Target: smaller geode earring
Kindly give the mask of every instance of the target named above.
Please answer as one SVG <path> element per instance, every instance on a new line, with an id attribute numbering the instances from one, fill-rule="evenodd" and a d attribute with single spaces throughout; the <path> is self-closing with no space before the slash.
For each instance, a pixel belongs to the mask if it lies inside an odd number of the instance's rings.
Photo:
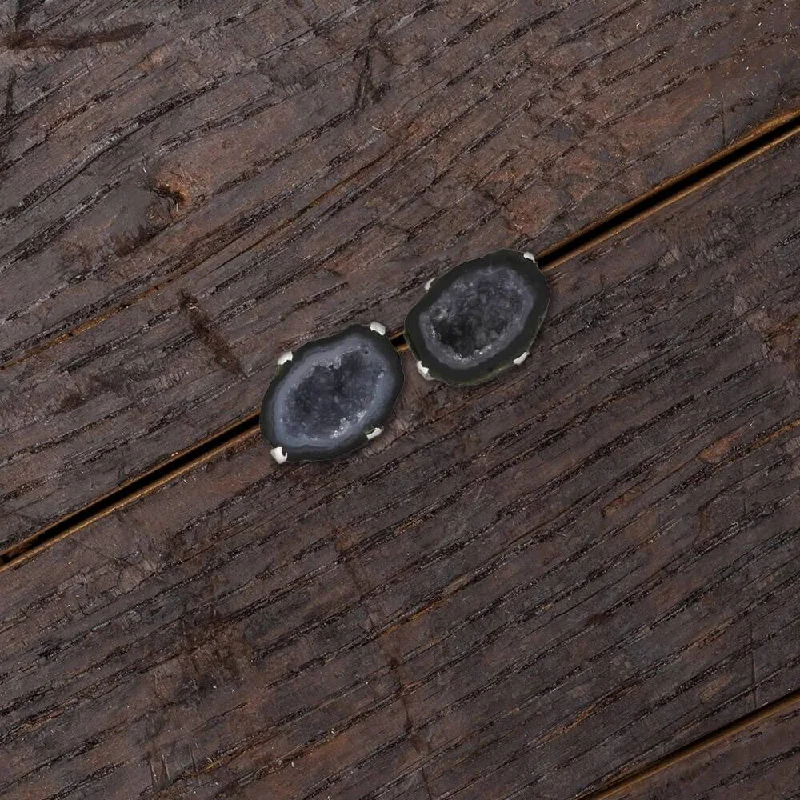
<path id="1" fill-rule="evenodd" d="M 404 378 L 400 356 L 388 338 L 384 325 L 374 322 L 368 326 L 356 325 L 332 336 L 310 342 L 291 353 L 286 353 L 278 359 L 278 369 L 263 399 L 259 423 L 264 437 L 272 446 L 271 453 L 276 462 L 326 460 L 348 453 L 378 436 L 390 415 L 403 384 Z"/>
<path id="2" fill-rule="evenodd" d="M 467 385 L 485 382 L 513 364 L 519 365 L 524 361 L 544 319 L 549 303 L 549 289 L 544 276 L 537 266 L 533 254 L 501 249 L 484 257 L 458 265 L 442 276 L 427 283 L 425 296 L 410 310 L 405 322 L 405 338 L 417 362 L 417 369 L 426 378 L 440 380 L 453 385 Z"/>

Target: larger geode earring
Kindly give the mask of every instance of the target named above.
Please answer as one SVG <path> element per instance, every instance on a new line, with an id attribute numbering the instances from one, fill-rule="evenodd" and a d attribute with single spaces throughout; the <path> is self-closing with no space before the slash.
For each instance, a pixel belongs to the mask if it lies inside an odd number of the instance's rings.
<path id="1" fill-rule="evenodd" d="M 416 360 L 419 372 L 425 377 L 456 385 L 476 384 L 489 379 L 508 367 L 524 361 L 544 319 L 549 303 L 549 290 L 544 276 L 537 266 L 533 254 L 502 250 L 462 264 L 426 285 L 426 295 L 410 310 L 405 323 L 405 337 Z"/>
<path id="2" fill-rule="evenodd" d="M 400 392 L 404 379 L 400 356 L 386 335 L 385 327 L 376 322 L 366 326 L 353 326 L 336 335 L 314 341 L 280 357 L 278 370 L 263 399 L 259 424 L 265 439 L 272 445 L 271 454 L 278 463 L 289 461 L 327 460 L 354 450 L 380 434 Z"/>

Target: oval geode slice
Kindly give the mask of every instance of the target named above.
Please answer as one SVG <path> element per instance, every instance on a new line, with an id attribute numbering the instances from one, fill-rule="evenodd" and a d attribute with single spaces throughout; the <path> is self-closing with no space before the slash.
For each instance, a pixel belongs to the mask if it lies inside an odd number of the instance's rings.
<path id="1" fill-rule="evenodd" d="M 532 255 L 509 250 L 500 250 L 484 257 L 460 264 L 427 285 L 427 293 L 411 310 L 406 318 L 405 337 L 417 361 L 417 367 L 423 376 L 457 385 L 475 384 L 489 379 L 512 364 L 520 364 L 525 359 L 545 316 L 549 302 L 548 286 Z"/>
<path id="2" fill-rule="evenodd" d="M 350 452 L 381 433 L 402 387 L 403 373 L 399 355 L 385 334 L 385 328 L 376 322 L 369 326 L 353 326 L 336 335 L 313 341 L 281 357 L 278 370 L 265 395 L 261 406 L 260 425 L 264 437 L 272 446 L 271 453 L 277 462 L 330 459 Z"/>

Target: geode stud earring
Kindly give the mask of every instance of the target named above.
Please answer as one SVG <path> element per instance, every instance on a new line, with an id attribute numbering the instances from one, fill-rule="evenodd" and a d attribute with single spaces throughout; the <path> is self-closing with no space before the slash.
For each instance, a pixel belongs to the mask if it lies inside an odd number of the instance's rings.
<path id="1" fill-rule="evenodd" d="M 333 336 L 313 341 L 279 358 L 277 371 L 263 399 L 260 417 L 261 432 L 271 446 L 271 455 L 278 463 L 297 461 L 326 460 L 348 453 L 380 435 L 399 395 L 404 379 L 400 357 L 387 336 L 385 327 L 377 322 L 367 326 L 355 325 Z"/>
<path id="2" fill-rule="evenodd" d="M 549 287 L 532 254 L 508 250 L 501 250 L 459 265 L 426 285 L 426 295 L 410 310 L 405 323 L 405 337 L 417 362 L 417 368 L 424 377 L 456 385 L 476 384 L 490 379 L 506 368 L 524 361 L 544 319 L 549 303 Z"/>

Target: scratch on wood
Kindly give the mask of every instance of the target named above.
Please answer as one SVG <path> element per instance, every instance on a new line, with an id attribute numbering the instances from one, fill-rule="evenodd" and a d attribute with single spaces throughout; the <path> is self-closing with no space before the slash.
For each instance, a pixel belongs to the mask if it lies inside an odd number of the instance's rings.
<path id="1" fill-rule="evenodd" d="M 756 676 L 753 631 L 752 618 L 748 616 L 749 643 L 750 657 L 750 685 L 752 704 L 752 710 L 755 711 L 758 705 Z"/>
<path id="2" fill-rule="evenodd" d="M 160 787 L 159 786 L 159 782 L 155 772 L 154 766 L 151 758 L 149 757 L 147 758 L 150 774 L 151 780 L 151 784 L 154 792 L 158 792 Z"/>
<path id="3" fill-rule="evenodd" d="M 9 69 L 6 87 L 6 92 L 2 116 L 0 119 L 0 167 L 5 163 L 6 152 L 11 139 L 13 128 L 12 123 L 12 119 L 14 115 L 13 107 L 14 103 L 14 87 L 16 79 L 16 71 L 12 68 Z"/>
<path id="4" fill-rule="evenodd" d="M 5 126 L 13 115 L 13 91 L 16 78 L 15 70 L 11 68 L 8 75 L 6 90 L 6 95 L 4 104 L 3 121 Z"/>
<path id="5" fill-rule="evenodd" d="M 190 749 L 192 761 L 195 780 L 198 786 L 200 785 L 200 781 L 199 772 L 197 765 L 195 754 L 195 745 L 193 744 Z"/>
<path id="6" fill-rule="evenodd" d="M 143 23 L 135 23 L 111 30 L 60 36 L 37 36 L 31 29 L 19 28 L 5 37 L 5 44 L 11 50 L 48 49 L 59 51 L 69 51 L 88 48 L 102 44 L 120 42 L 140 35 L 149 27 Z"/>
<path id="7" fill-rule="evenodd" d="M 211 353 L 218 364 L 231 373 L 244 375 L 244 369 L 227 342 L 217 333 L 212 329 L 209 317 L 200 309 L 197 299 L 184 290 L 180 290 L 179 295 L 180 308 L 188 317 L 190 325 L 195 334 Z"/>
<path id="8" fill-rule="evenodd" d="M 424 767 L 420 767 L 420 774 L 422 779 L 422 783 L 427 793 L 429 800 L 433 800 L 433 794 L 429 785 L 427 777 L 425 772 Z"/>
<path id="9" fill-rule="evenodd" d="M 371 51 L 368 49 L 363 55 L 363 64 L 359 74 L 359 78 L 356 90 L 354 102 L 354 110 L 359 111 L 364 110 L 370 103 L 380 99 L 380 91 L 374 86 L 372 78 L 372 58 Z"/>
<path id="10" fill-rule="evenodd" d="M 373 49 L 384 56 L 387 60 L 391 61 L 390 55 L 377 38 L 374 25 L 369 37 L 370 41 L 369 45 L 356 51 L 354 58 L 356 60 L 363 57 L 363 62 L 359 74 L 358 83 L 356 89 L 353 108 L 356 112 L 364 110 L 368 105 L 378 102 L 386 94 L 387 86 L 382 82 L 375 83 Z"/>

